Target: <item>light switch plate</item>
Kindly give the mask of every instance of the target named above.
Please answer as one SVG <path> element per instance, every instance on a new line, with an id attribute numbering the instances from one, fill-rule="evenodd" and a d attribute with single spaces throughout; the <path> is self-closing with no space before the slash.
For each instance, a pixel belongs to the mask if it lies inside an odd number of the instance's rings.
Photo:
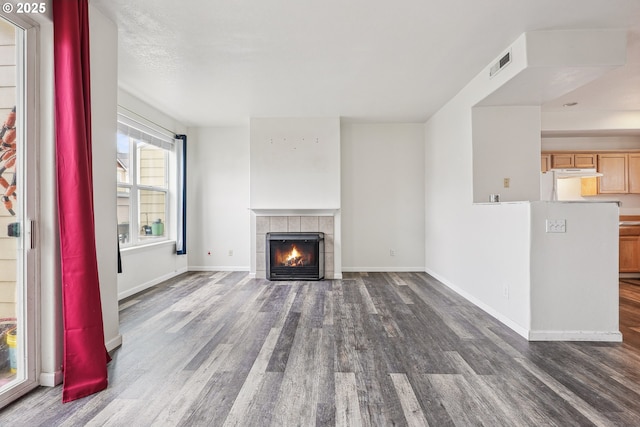
<path id="1" fill-rule="evenodd" d="M 546 232 L 549 233 L 566 233 L 566 219 L 554 219 L 556 220 L 547 219 L 546 222 Z"/>

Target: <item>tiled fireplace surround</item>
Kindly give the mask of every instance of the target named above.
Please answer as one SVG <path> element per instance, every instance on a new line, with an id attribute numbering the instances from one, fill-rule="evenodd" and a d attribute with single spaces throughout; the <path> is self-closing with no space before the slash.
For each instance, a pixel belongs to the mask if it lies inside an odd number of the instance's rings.
<path id="1" fill-rule="evenodd" d="M 325 243 L 325 279 L 334 279 L 334 247 L 335 223 L 334 216 L 300 216 L 292 215 L 290 216 L 256 216 L 256 278 L 266 279 L 266 255 L 265 251 L 266 233 L 271 232 L 320 232 L 324 233 Z"/>

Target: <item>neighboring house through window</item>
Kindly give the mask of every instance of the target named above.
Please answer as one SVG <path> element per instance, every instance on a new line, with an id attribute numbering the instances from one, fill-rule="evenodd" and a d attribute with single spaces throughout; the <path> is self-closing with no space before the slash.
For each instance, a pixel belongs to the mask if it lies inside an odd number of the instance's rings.
<path id="1" fill-rule="evenodd" d="M 117 148 L 117 200 L 118 234 L 120 245 L 124 247 L 141 245 L 169 239 L 170 234 L 171 214 L 177 210 L 169 204 L 176 199 L 170 195 L 171 187 L 171 177 L 175 175 L 174 139 L 171 137 L 119 114 L 118 123 Z"/>

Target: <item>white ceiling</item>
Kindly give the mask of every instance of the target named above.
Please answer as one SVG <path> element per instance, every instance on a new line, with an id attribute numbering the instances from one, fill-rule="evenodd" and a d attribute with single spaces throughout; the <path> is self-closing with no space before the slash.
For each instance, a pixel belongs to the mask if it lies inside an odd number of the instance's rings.
<path id="1" fill-rule="evenodd" d="M 172 0 L 90 0 L 119 27 L 119 82 L 122 88 L 189 126 L 227 125 L 244 122 L 250 117 L 336 117 L 359 121 L 425 121 L 522 33 L 537 30 L 589 28 L 622 28 L 631 30 L 627 65 L 580 89 L 544 106 L 545 110 L 559 109 L 567 101 L 579 101 L 578 109 L 640 110 L 640 0 L 634 0 L 369 0 L 195 0 L 179 2 Z"/>

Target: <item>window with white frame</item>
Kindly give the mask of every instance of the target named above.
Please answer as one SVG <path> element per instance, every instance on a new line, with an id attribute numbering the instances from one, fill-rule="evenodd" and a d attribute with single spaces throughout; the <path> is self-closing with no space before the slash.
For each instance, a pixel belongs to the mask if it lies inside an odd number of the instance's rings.
<path id="1" fill-rule="evenodd" d="M 125 117 L 119 115 L 118 122 L 117 149 L 117 200 L 118 234 L 120 245 L 124 247 L 142 245 L 158 241 L 167 240 L 169 236 L 170 213 L 176 210 L 169 206 L 171 202 L 176 197 L 171 197 L 170 177 L 175 174 L 175 168 L 172 164 L 174 145 L 174 139 Z"/>

